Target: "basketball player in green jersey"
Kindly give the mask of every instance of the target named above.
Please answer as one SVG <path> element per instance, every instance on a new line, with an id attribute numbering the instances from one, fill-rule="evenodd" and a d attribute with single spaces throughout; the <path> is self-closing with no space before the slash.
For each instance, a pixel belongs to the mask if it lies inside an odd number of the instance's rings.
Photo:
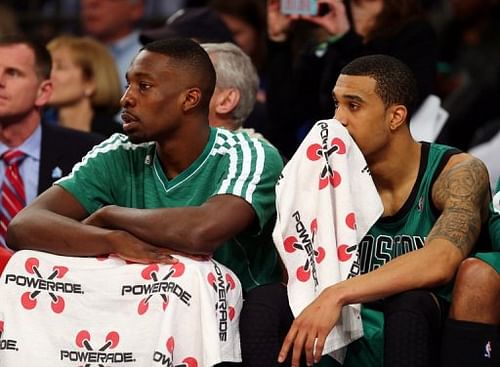
<path id="1" fill-rule="evenodd" d="M 274 364 L 283 339 L 280 314 L 272 314 L 258 302 L 253 302 L 256 294 L 265 292 L 270 303 L 288 306 L 286 292 L 273 292 L 273 285 L 280 285 L 282 273 L 271 235 L 275 216 L 275 184 L 283 166 L 279 152 L 265 141 L 251 138 L 245 133 L 233 133 L 227 130 L 210 127 L 208 119 L 210 101 L 216 81 L 215 71 L 208 55 L 199 44 L 187 39 L 168 39 L 149 43 L 134 58 L 127 73 L 128 87 L 121 100 L 124 134 L 116 134 L 97 146 L 75 167 L 70 175 L 61 179 L 18 217 L 9 229 L 9 243 L 18 248 L 30 248 L 69 256 L 94 256 L 114 253 L 125 259 L 145 263 L 157 262 L 168 263 L 177 261 L 170 254 L 180 253 L 205 257 L 211 255 L 236 273 L 243 286 L 245 300 L 240 321 L 241 342 L 249 345 L 241 350 L 253 349 L 256 356 L 254 365 L 243 355 L 245 366 L 271 366 L 265 359 L 269 355 Z"/>
<path id="2" fill-rule="evenodd" d="M 483 163 L 473 157 L 446 146 L 415 142 L 411 135 L 408 124 L 416 99 L 416 83 L 408 67 L 395 58 L 383 55 L 373 55 L 355 59 L 343 69 L 333 90 L 333 97 L 336 103 L 335 118 L 345 126 L 363 153 L 384 206 L 384 213 L 359 245 L 359 260 L 360 275 L 340 282 L 324 290 L 295 320 L 281 349 L 279 361 L 292 352 L 292 366 L 298 366 L 300 354 L 305 353 L 308 366 L 319 361 L 326 337 L 338 320 L 343 305 L 362 303 L 364 337 L 349 345 L 344 366 L 433 366 L 439 363 L 439 348 L 442 324 L 446 315 L 452 280 L 460 264 L 473 250 L 483 225 L 488 220 L 489 184 L 487 171 Z"/>

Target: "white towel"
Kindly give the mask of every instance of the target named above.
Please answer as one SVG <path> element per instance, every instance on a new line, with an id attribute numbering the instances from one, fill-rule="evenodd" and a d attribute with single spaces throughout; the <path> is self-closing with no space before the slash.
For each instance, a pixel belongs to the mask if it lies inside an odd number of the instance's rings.
<path id="1" fill-rule="evenodd" d="M 294 155 L 285 167 L 276 188 L 277 221 L 273 234 L 274 241 L 282 258 L 288 272 L 288 292 L 291 309 L 296 316 L 320 294 L 323 289 L 358 273 L 356 260 L 358 255 L 357 246 L 359 242 L 383 212 L 383 207 L 363 155 L 346 130 L 338 121 L 332 119 L 317 122 L 305 138 Z M 327 338 L 323 353 L 331 354 L 341 362 L 345 346 L 363 335 L 362 325 L 360 317 L 360 304 L 344 306 L 341 318 Z"/>
<path id="2" fill-rule="evenodd" d="M 193 367 L 212 366 L 223 361 L 241 361 L 238 321 L 242 304 L 242 291 L 238 279 L 230 270 L 214 261 L 197 261 L 179 256 L 179 263 L 172 265 L 153 265 L 128 264 L 117 258 L 86 258 L 66 257 L 33 251 L 21 251 L 14 254 L 0 278 L 0 365 L 4 367 L 37 366 L 41 367 L 96 366 L 128 366 L 141 367 L 152 366 Z"/>

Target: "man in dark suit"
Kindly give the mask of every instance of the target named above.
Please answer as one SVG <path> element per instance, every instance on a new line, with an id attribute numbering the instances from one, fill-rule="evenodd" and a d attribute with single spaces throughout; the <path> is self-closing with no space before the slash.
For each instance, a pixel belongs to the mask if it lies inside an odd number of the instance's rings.
<path id="1" fill-rule="evenodd" d="M 0 37 L 0 247 L 5 245 L 4 236 L 8 223 L 19 210 L 50 186 L 57 179 L 68 174 L 73 166 L 97 143 L 104 137 L 41 123 L 41 111 L 52 93 L 52 86 L 50 75 L 52 65 L 50 55 L 44 47 L 22 37 L 11 36 L 9 37 Z"/>

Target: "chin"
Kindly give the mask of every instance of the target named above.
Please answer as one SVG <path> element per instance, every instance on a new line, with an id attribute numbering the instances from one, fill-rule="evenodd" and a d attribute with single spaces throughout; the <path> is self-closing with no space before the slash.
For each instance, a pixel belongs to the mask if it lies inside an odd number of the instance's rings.
<path id="1" fill-rule="evenodd" d="M 149 140 L 142 136 L 140 136 L 132 134 L 126 134 L 131 142 L 134 144 L 140 144 L 149 141 Z"/>

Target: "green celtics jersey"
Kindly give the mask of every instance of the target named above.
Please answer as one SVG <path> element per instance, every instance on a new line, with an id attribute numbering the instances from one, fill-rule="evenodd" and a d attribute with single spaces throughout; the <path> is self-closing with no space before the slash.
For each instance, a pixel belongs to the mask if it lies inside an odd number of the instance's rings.
<path id="1" fill-rule="evenodd" d="M 398 256 L 418 249 L 424 246 L 425 239 L 432 228 L 439 214 L 432 202 L 432 185 L 448 161 L 450 156 L 460 151 L 447 146 L 436 144 L 422 143 L 420 166 L 417 179 L 409 198 L 400 210 L 393 216 L 380 218 L 361 241 L 359 251 L 359 263 L 361 273 L 365 273 L 376 269 Z"/>
<path id="2" fill-rule="evenodd" d="M 489 207 L 490 211 L 489 223 L 488 224 L 492 247 L 492 251 L 486 252 L 480 252 L 476 254 L 476 258 L 477 257 L 488 263 L 495 268 L 498 273 L 500 273 L 500 181 L 499 179 L 496 189 L 496 193 L 493 198 L 491 202 Z"/>
<path id="3" fill-rule="evenodd" d="M 61 179 L 57 183 L 75 197 L 90 214 L 105 205 L 115 205 L 133 208 L 162 208 L 192 206 L 199 206 L 215 195 L 228 194 L 240 197 L 249 203 L 255 210 L 258 225 L 250 231 L 243 233 L 224 244 L 214 253 L 214 258 L 227 266 L 237 274 L 245 290 L 249 290 L 259 285 L 279 280 L 281 273 L 271 235 L 275 217 L 275 194 L 274 187 L 283 165 L 281 157 L 275 148 L 261 140 L 251 138 L 245 133 L 232 133 L 226 130 L 211 128 L 209 140 L 201 155 L 184 171 L 173 179 L 167 179 L 157 156 L 155 143 L 132 144 L 124 134 L 116 134 L 95 147 L 73 169 L 70 175 Z"/>

